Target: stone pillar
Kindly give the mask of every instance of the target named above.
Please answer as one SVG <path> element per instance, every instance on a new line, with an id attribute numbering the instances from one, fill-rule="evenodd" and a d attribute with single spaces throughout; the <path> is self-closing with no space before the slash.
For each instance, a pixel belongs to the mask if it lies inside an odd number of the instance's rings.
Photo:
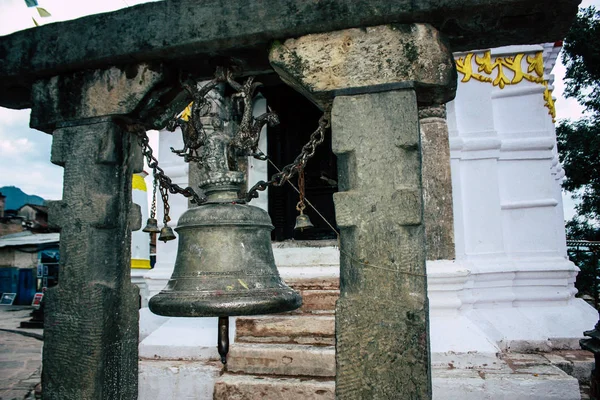
<path id="1" fill-rule="evenodd" d="M 131 252 L 131 281 L 139 288 L 140 294 L 139 302 L 141 307 L 147 307 L 148 289 L 145 281 L 144 276 L 151 267 L 150 262 L 150 238 L 148 233 L 144 232 L 141 229 L 136 231 L 132 232 Z M 149 216 L 149 209 L 147 195 L 147 187 L 144 179 L 147 175 L 146 171 L 132 176 L 132 201 L 140 207 L 141 215 L 142 227 L 146 225 L 147 220 Z"/>
<path id="2" fill-rule="evenodd" d="M 337 371 L 337 393 L 339 398 L 406 398 L 412 396 L 423 400 L 431 397 L 428 344 L 428 321 L 425 270 L 425 246 L 422 215 L 421 169 L 416 97 L 412 89 L 371 94 L 337 97 L 334 101 L 332 120 L 333 149 L 340 159 L 338 163 L 340 193 L 335 195 L 336 219 L 341 231 L 340 289 L 341 293 L 336 309 Z M 365 135 L 374 134 L 367 143 Z"/>
<path id="3" fill-rule="evenodd" d="M 454 96 L 456 77 L 452 56 L 438 32 L 428 25 L 414 24 L 353 29 L 292 39 L 273 47 L 270 56 L 272 65 L 282 78 L 324 108 L 332 104 L 332 148 L 338 157 L 338 179 L 340 192 L 335 194 L 336 221 L 340 229 L 340 297 L 336 309 L 336 394 L 338 399 L 431 399 L 431 387 L 428 333 L 428 312 L 425 267 L 425 236 L 423 220 L 423 197 L 421 181 L 421 154 L 417 104 L 442 104 Z"/>
<path id="4" fill-rule="evenodd" d="M 427 250 L 427 260 L 453 260 L 455 256 L 455 249 L 453 225 L 452 184 L 450 161 L 450 153 L 445 105 L 419 107 L 419 114 L 420 129 L 421 139 L 424 211 L 424 216 Z"/>
<path id="5" fill-rule="evenodd" d="M 137 399 L 138 290 L 130 281 L 130 258 L 131 230 L 140 229 L 141 220 L 139 207 L 134 207 L 131 201 L 131 175 L 143 169 L 141 154 L 137 139 L 115 120 L 116 116 L 130 114 L 162 76 L 159 72 L 142 65 L 125 71 L 115 68 L 59 76 L 34 83 L 31 126 L 53 134 L 51 162 L 64 167 L 63 200 L 51 203 L 50 221 L 61 228 L 59 285 L 47 291 L 45 321 L 42 380 L 45 399 L 73 400 L 78 399 Z"/>

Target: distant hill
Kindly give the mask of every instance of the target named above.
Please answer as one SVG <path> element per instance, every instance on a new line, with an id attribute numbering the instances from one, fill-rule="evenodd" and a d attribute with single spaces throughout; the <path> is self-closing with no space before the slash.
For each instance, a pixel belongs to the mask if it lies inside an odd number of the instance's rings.
<path id="1" fill-rule="evenodd" d="M 15 210 L 26 204 L 45 205 L 45 200 L 41 197 L 34 195 L 29 195 L 25 193 L 20 189 L 14 186 L 7 186 L 3 187 L 0 187 L 0 193 L 6 197 L 5 210 Z"/>

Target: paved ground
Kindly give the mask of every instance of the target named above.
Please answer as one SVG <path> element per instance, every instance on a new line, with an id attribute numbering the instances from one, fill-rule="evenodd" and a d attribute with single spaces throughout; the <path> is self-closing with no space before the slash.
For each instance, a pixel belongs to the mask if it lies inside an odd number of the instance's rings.
<path id="1" fill-rule="evenodd" d="M 40 381 L 41 365 L 42 329 L 20 329 L 19 325 L 21 321 L 26 321 L 30 319 L 31 307 L 9 306 L 0 306 L 0 400 L 29 399 L 34 399 L 34 388 Z"/>
<path id="2" fill-rule="evenodd" d="M 19 325 L 21 321 L 26 321 L 30 320 L 31 307 L 11 306 L 0 306 L 0 400 L 19 400 L 35 398 L 34 387 L 40 383 L 42 339 L 43 329 L 21 329 Z M 589 399 L 589 387 L 586 381 L 593 364 L 593 357 L 585 352 L 579 351 L 561 351 L 548 354 L 544 352 L 544 357 L 548 358 L 552 363 L 580 380 L 582 400 Z"/>

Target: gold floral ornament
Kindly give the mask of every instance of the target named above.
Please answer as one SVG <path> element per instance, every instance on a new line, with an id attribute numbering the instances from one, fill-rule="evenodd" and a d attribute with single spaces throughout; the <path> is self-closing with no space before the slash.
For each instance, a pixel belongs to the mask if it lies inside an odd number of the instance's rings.
<path id="1" fill-rule="evenodd" d="M 470 53 L 455 60 L 458 72 L 464 75 L 460 82 L 467 82 L 473 79 L 481 82 L 492 83 L 492 85 L 504 89 L 506 85 L 515 85 L 525 80 L 545 86 L 543 96 L 548 112 L 552 117 L 553 122 L 555 122 L 555 107 L 548 81 L 544 77 L 544 64 L 542 52 L 538 52 L 533 55 L 517 54 L 513 56 L 496 57 L 492 62 L 491 51 L 487 50 L 481 55 Z M 523 62 L 524 58 L 527 65 L 526 70 L 523 69 Z M 477 69 L 474 71 L 473 60 Z"/>
<path id="2" fill-rule="evenodd" d="M 545 87 L 545 90 L 543 94 L 545 105 L 548 109 L 548 113 L 552 116 L 552 123 L 556 122 L 556 115 L 555 104 L 554 100 L 552 96 L 552 92 L 549 88 L 549 86 L 548 81 L 544 81 L 543 83 Z"/>

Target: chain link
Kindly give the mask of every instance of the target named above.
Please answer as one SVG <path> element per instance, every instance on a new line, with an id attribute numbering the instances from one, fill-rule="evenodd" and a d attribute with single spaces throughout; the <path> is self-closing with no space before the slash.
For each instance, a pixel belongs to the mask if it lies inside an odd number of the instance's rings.
<path id="1" fill-rule="evenodd" d="M 165 210 L 165 217 L 168 218 L 168 213 L 169 209 L 168 200 L 169 193 L 176 194 L 181 194 L 187 198 L 191 198 L 191 202 L 197 205 L 204 203 L 207 199 L 205 197 L 201 198 L 191 187 L 182 188 L 182 187 L 172 182 L 171 178 L 166 175 L 163 170 L 158 164 L 157 158 L 153 155 L 153 151 L 149 144 L 149 139 L 144 128 L 140 127 L 134 131 L 138 137 L 140 144 L 142 148 L 142 152 L 146 160 L 149 167 L 152 168 L 154 177 L 159 183 L 159 187 Z"/>
<path id="2" fill-rule="evenodd" d="M 156 203 L 157 185 L 158 181 L 157 180 L 154 176 L 155 175 L 153 172 L 153 187 L 152 202 L 150 214 L 150 218 L 155 219 L 156 217 Z"/>
<path id="3" fill-rule="evenodd" d="M 324 140 L 325 136 L 325 132 L 330 126 L 330 110 L 326 110 L 319 120 L 319 126 L 311 135 L 309 140 L 303 147 L 300 153 L 292 163 L 287 165 L 278 173 L 274 174 L 272 178 L 268 181 L 259 181 L 249 190 L 246 196 L 246 202 L 258 197 L 258 191 L 264 191 L 270 186 L 281 186 L 292 178 L 301 171 L 303 171 L 308 160 L 314 156 L 316 149 Z M 260 154 L 264 156 L 261 152 Z"/>
<path id="4" fill-rule="evenodd" d="M 299 200 L 296 206 L 296 210 L 301 214 L 303 214 L 304 209 L 306 208 L 304 200 L 305 192 L 305 190 L 304 169 L 301 169 L 298 173 L 298 182 L 299 196 Z"/>
<path id="5" fill-rule="evenodd" d="M 170 210 L 170 206 L 168 200 L 169 198 L 168 189 L 162 186 L 160 188 L 161 197 L 163 202 L 164 211 L 163 218 L 163 222 L 165 225 L 171 220 L 169 214 Z"/>

